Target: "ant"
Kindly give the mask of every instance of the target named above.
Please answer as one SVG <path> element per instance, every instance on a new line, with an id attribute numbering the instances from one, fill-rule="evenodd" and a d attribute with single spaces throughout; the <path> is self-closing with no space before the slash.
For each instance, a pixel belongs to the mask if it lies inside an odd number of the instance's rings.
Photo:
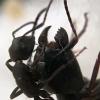
<path id="1" fill-rule="evenodd" d="M 51 0 L 47 8 L 44 9 L 40 11 L 40 12 L 37 16 L 34 22 L 29 22 L 23 25 L 14 31 L 12 35 L 13 35 L 13 41 L 11 46 L 9 49 L 10 59 L 6 63 L 7 66 L 13 74 L 14 77 L 16 82 L 17 86 L 12 93 L 10 97 L 12 99 L 18 96 L 23 93 L 27 96 L 31 98 L 33 97 L 36 100 L 55 100 L 49 95 L 54 94 L 56 94 L 58 100 L 99 100 L 100 98 L 99 93 L 100 95 L 99 87 L 100 89 L 100 80 L 96 80 L 97 74 L 99 69 L 100 61 L 100 52 L 96 61 L 91 79 L 92 80 L 86 80 L 88 79 L 84 78 L 81 72 L 80 67 L 76 58 L 81 52 L 85 50 L 85 48 L 84 48 L 75 56 L 72 50 L 77 43 L 78 43 L 79 39 L 83 34 L 86 30 L 88 23 L 87 13 L 84 14 L 85 19 L 85 23 L 83 28 L 79 34 L 77 35 L 76 29 L 75 29 L 71 18 L 70 15 L 67 3 L 67 0 L 64 0 L 64 5 L 67 16 L 74 35 L 74 37 L 69 41 L 67 33 L 65 29 L 61 27 L 57 32 L 57 33 L 54 38 L 55 38 L 55 43 L 54 41 L 49 43 L 47 38 L 48 32 L 51 27 L 52 26 L 47 26 L 42 32 L 39 37 L 38 41 L 39 45 L 37 46 L 36 51 L 33 62 L 32 63 L 32 60 L 30 65 L 28 65 L 29 61 L 29 59 L 27 63 L 28 64 L 24 64 L 22 60 L 26 60 L 32 56 L 32 52 L 34 52 L 35 38 L 34 36 L 35 30 L 43 26 L 46 20 L 47 14 L 51 4 L 53 0 Z M 15 38 L 15 33 L 19 30 L 25 26 L 30 24 L 33 24 L 33 28 L 27 32 L 22 36 L 17 38 Z M 45 12 L 46 10 L 45 16 L 43 22 L 38 25 L 37 25 L 39 18 L 43 12 Z M 13 61 L 15 61 L 15 63 L 14 67 L 9 63 Z M 31 36 L 27 36 L 28 32 L 29 33 L 32 32 Z"/>
<path id="2" fill-rule="evenodd" d="M 25 23 L 25 24 L 21 26 L 12 33 L 13 39 L 12 43 L 9 49 L 9 53 L 10 57 L 13 61 L 22 60 L 27 60 L 31 55 L 33 51 L 35 43 L 35 38 L 34 33 L 35 35 L 35 30 L 39 29 L 40 28 L 45 24 L 45 20 L 46 20 L 49 9 L 51 4 L 53 0 L 51 0 L 48 6 L 48 7 L 45 8 L 40 11 L 37 16 L 35 20 L 36 21 L 31 21 L 27 23 Z M 28 25 L 29 25 L 32 24 L 33 25 L 32 29 L 31 29 L 25 33 L 23 33 L 25 34 L 19 37 L 15 37 L 15 33 L 17 32 L 24 27 Z M 37 24 L 39 19 L 44 12 L 45 12 L 45 16 L 44 17 L 43 22 L 41 22 L 38 26 Z M 26 36 L 30 33 L 31 31 L 31 35 L 30 36 Z"/>
<path id="3" fill-rule="evenodd" d="M 39 83 L 38 81 L 40 78 L 40 73 L 36 70 L 32 68 L 30 67 L 32 66 L 28 66 L 28 64 L 23 63 L 23 60 L 27 60 L 31 55 L 33 51 L 35 43 L 35 38 L 34 36 L 35 30 L 43 26 L 45 22 L 47 15 L 48 12 L 50 7 L 53 0 L 50 0 L 50 1 L 47 7 L 41 10 L 38 14 L 34 22 L 29 22 L 21 26 L 13 32 L 13 35 L 12 33 L 14 40 L 13 38 L 12 44 L 9 49 L 10 58 L 11 59 L 7 60 L 6 65 L 8 68 L 12 73 L 16 82 L 17 86 L 13 91 L 10 96 L 11 99 L 13 99 L 17 97 L 18 96 L 23 93 L 30 98 L 34 98 L 34 100 L 53 100 L 53 99 L 48 92 L 43 89 L 42 90 L 43 84 Z M 23 36 L 19 37 L 16 38 L 14 34 L 22 28 L 29 24 L 33 24 L 33 28 L 24 34 Z M 37 24 L 40 17 L 42 13 L 44 13 L 45 11 L 45 14 L 43 22 L 38 25 Z M 13 66 L 9 63 L 11 62 L 15 62 L 15 65 Z M 28 32 L 29 33 L 32 32 L 31 36 L 27 36 Z"/>
<path id="4" fill-rule="evenodd" d="M 39 46 L 37 47 L 35 56 L 34 60 L 36 60 L 36 59 L 41 52 L 42 48 L 45 48 L 44 52 L 37 65 L 36 69 L 40 71 L 38 72 L 41 72 L 41 77 L 42 75 L 41 82 L 45 83 L 46 81 L 47 83 L 47 84 L 44 88 L 48 91 L 57 95 L 58 100 L 99 100 L 100 98 L 99 93 L 100 95 L 100 90 L 99 92 L 100 86 L 100 80 L 96 80 L 96 77 L 99 69 L 100 61 L 100 54 L 99 52 L 98 57 L 95 63 L 93 74 L 90 81 L 83 77 L 82 73 L 81 72 L 80 67 L 76 59 L 76 57 L 73 52 L 72 51 L 73 47 L 77 44 L 79 39 L 83 34 L 86 30 L 88 23 L 87 13 L 84 14 L 85 18 L 85 22 L 83 30 L 77 35 L 76 29 L 75 29 L 71 18 L 70 15 L 67 3 L 67 0 L 64 0 L 64 5 L 66 13 L 68 17 L 69 22 L 73 32 L 74 36 L 71 40 L 69 43 L 69 41 L 67 33 L 65 29 L 61 27 L 57 32 L 57 33 L 54 38 L 55 38 L 55 42 L 52 42 L 48 43 L 47 36 L 48 33 L 44 31 L 41 34 L 38 40 Z M 48 26 L 47 29 L 51 27 L 49 26 Z M 83 49 L 82 52 L 84 49 L 83 47 Z M 94 99 L 91 99 L 92 98 Z"/>

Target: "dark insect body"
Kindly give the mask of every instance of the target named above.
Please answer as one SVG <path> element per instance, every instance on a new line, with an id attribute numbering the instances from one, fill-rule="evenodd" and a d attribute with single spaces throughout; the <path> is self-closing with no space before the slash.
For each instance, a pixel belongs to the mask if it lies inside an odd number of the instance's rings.
<path id="1" fill-rule="evenodd" d="M 17 86 L 12 93 L 10 97 L 12 99 L 23 93 L 30 98 L 34 98 L 32 97 L 36 98 L 40 96 L 43 98 L 47 98 L 47 100 L 53 100 L 45 90 L 41 90 L 42 86 L 42 84 L 40 84 L 36 83 L 40 77 L 39 71 L 38 73 L 36 70 L 30 70 L 29 66 L 25 65 L 23 62 L 19 61 L 16 62 L 14 66 L 12 66 L 9 64 L 11 61 L 11 59 L 9 59 L 6 64 L 13 74 L 14 77 L 16 82 Z M 41 98 L 38 100 L 42 100 Z"/>
<path id="2" fill-rule="evenodd" d="M 13 91 L 10 96 L 11 99 L 13 99 L 20 95 L 20 94 L 24 93 L 27 97 L 32 98 L 34 98 L 34 100 L 53 100 L 53 99 L 48 92 L 42 89 L 43 85 L 43 84 L 38 82 L 40 78 L 41 77 L 39 72 L 31 67 L 32 66 L 28 66 L 28 64 L 24 64 L 23 61 L 24 60 L 26 60 L 31 57 L 34 47 L 35 43 L 35 39 L 34 34 L 35 30 L 43 26 L 45 22 L 48 11 L 53 0 L 51 0 L 47 8 L 45 8 L 39 12 L 39 14 L 37 16 L 35 21 L 33 22 L 29 22 L 23 25 L 17 29 L 13 32 L 13 38 L 14 38 L 12 42 L 12 44 L 9 49 L 10 59 L 6 63 L 6 64 L 8 68 L 12 73 L 16 82 L 17 86 Z M 25 26 L 30 24 L 34 24 L 33 28 L 27 32 L 22 36 L 16 38 L 14 34 L 19 30 Z M 39 18 L 43 12 L 45 12 L 46 10 L 45 16 L 43 22 L 38 25 L 37 24 Z M 15 63 L 15 65 L 13 66 L 9 63 L 14 61 Z M 29 33 L 32 32 L 31 36 L 27 36 L 28 32 Z"/>
<path id="3" fill-rule="evenodd" d="M 29 22 L 21 26 L 13 32 L 13 35 L 12 33 L 14 40 L 13 38 L 12 44 L 9 49 L 9 53 L 10 57 L 13 61 L 22 60 L 27 60 L 31 55 L 33 51 L 35 43 L 35 37 L 34 36 L 35 30 L 43 26 L 45 22 L 47 15 L 49 9 L 52 2 L 52 0 L 51 0 L 47 8 L 45 8 L 39 12 L 34 22 Z M 29 24 L 33 24 L 33 25 L 32 29 L 25 33 L 23 34 L 25 35 L 16 38 L 15 35 L 16 31 L 17 32 L 22 28 L 28 25 L 31 25 Z M 46 11 L 43 22 L 38 25 L 37 24 L 40 17 L 40 16 Z M 26 36 L 30 33 L 31 31 L 31 35 L 30 36 Z"/>
<path id="4" fill-rule="evenodd" d="M 34 48 L 35 42 L 35 38 L 31 36 L 23 36 L 21 37 L 15 38 L 12 43 L 11 47 L 9 48 L 9 52 L 11 59 L 15 60 L 13 61 L 22 60 L 26 60 L 30 57 L 28 56 L 31 56 L 32 53 Z"/>
<path id="5" fill-rule="evenodd" d="M 14 38 L 11 46 L 9 50 L 10 57 L 11 59 L 6 62 L 7 67 L 9 68 L 13 75 L 15 79 L 17 86 L 12 93 L 10 97 L 12 99 L 18 96 L 22 93 L 23 93 L 27 96 L 36 100 L 55 100 L 49 95 L 54 94 L 56 94 L 57 98 L 57 100 L 100 100 L 100 79 L 96 81 L 97 74 L 99 69 L 100 61 L 100 52 L 96 61 L 91 79 L 92 80 L 89 80 L 83 76 L 81 72 L 80 67 L 76 58 L 79 54 L 85 50 L 85 48 L 83 48 L 76 56 L 72 50 L 74 47 L 78 42 L 79 38 L 83 35 L 86 30 L 88 24 L 88 20 L 87 13 L 84 14 L 85 22 L 83 29 L 80 31 L 78 35 L 77 34 L 76 30 L 74 27 L 69 11 L 67 4 L 67 0 L 64 0 L 64 5 L 66 13 L 68 17 L 69 22 L 74 36 L 69 41 L 68 35 L 65 29 L 61 27 L 57 32 L 58 33 L 54 36 L 55 41 L 48 42 L 48 32 L 51 27 L 52 26 L 48 26 L 43 30 L 38 39 L 38 45 L 35 54 L 33 62 L 32 60 L 31 62 L 31 58 L 34 48 L 35 42 L 35 38 L 34 36 L 35 30 L 43 26 L 45 22 L 47 15 L 48 11 L 53 0 L 51 0 L 47 8 L 44 9 L 40 11 L 40 12 L 37 16 L 34 22 L 29 22 L 23 25 L 17 29 L 13 32 L 13 36 Z M 25 26 L 31 24 L 33 24 L 33 28 L 24 34 L 23 36 L 15 38 L 15 33 L 19 30 Z M 39 18 L 43 12 L 45 12 L 46 10 L 45 16 L 43 22 L 38 25 L 37 25 Z M 28 63 L 24 65 L 23 60 L 30 58 L 27 62 Z M 10 62 L 13 62 L 11 61 L 15 61 L 15 65 L 11 66 Z M 27 36 L 28 32 L 29 33 L 32 32 L 31 36 Z"/>
<path id="6" fill-rule="evenodd" d="M 45 50 L 43 55 L 40 59 L 40 62 L 38 62 L 43 64 L 39 66 L 37 66 L 37 70 L 38 69 L 40 73 L 41 71 L 41 77 L 42 75 L 41 81 L 47 81 L 47 85 L 44 88 L 48 91 L 52 93 L 56 94 L 58 100 L 87 100 L 84 94 L 86 94 L 88 98 L 92 98 L 92 97 L 88 95 L 90 92 L 89 93 L 85 92 L 89 90 L 87 88 L 83 94 L 82 90 L 84 90 L 84 86 L 85 86 L 89 83 L 91 83 L 91 82 L 91 81 L 85 79 L 84 78 L 81 72 L 80 67 L 73 52 L 72 51 L 73 47 L 77 44 L 79 38 L 82 36 L 86 29 L 88 22 L 87 13 L 84 14 L 85 20 L 84 28 L 83 28 L 77 36 L 76 31 L 72 22 L 69 11 L 68 9 L 66 0 L 64 0 L 64 4 L 66 12 L 68 16 L 68 19 L 70 23 L 72 30 L 75 36 L 75 37 L 70 40 L 72 41 L 69 41 L 67 33 L 65 29 L 61 27 L 57 32 L 57 33 L 54 38 L 55 38 L 55 42 L 52 42 L 48 43 L 47 37 L 47 33 L 45 33 L 45 36 L 44 35 L 44 33 L 41 34 L 39 38 L 42 41 L 37 43 L 39 43 L 39 45 L 37 48 L 35 56 L 40 54 L 43 47 L 44 46 L 45 46 Z M 93 100 L 98 100 L 100 99 L 100 98 L 97 94 L 93 93 L 95 94 Z M 98 67 L 99 67 L 100 63 L 100 54 L 99 52 L 98 59 L 98 65 L 95 66 Z M 91 76 L 94 77 L 96 73 Z M 95 80 L 93 81 L 92 79 L 92 84 L 93 82 L 95 83 Z M 98 82 L 97 82 L 99 85 L 100 81 Z M 91 84 L 89 85 L 91 88 Z M 95 99 L 98 97 L 99 99 Z M 90 89 L 91 91 L 93 90 L 91 89 Z M 94 69 L 97 70 L 99 69 Z M 46 37 L 44 38 L 42 37 Z M 42 47 L 41 45 L 42 43 Z M 97 65 L 97 62 L 96 63 Z M 88 99 L 89 100 L 91 99 Z"/>

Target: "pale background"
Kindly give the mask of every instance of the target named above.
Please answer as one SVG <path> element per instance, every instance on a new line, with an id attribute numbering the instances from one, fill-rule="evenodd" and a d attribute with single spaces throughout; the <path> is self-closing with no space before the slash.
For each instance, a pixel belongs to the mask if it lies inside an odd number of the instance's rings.
<path id="1" fill-rule="evenodd" d="M 0 99 L 3 100 L 10 100 L 9 97 L 9 96 L 14 88 L 16 87 L 16 85 L 11 72 L 6 68 L 5 63 L 7 59 L 9 59 L 8 49 L 11 44 L 12 38 L 12 31 L 18 27 L 26 22 L 34 20 L 34 19 L 37 14 L 42 8 L 46 7 L 49 2 L 49 0 L 26 0 L 24 1 L 27 1 L 23 3 L 24 0 L 22 0 L 21 0 L 21 4 L 19 8 L 22 9 L 20 13 L 19 12 L 20 17 L 15 17 L 12 15 L 8 14 L 9 11 L 6 10 L 9 8 L 3 8 L 3 11 L 0 12 Z M 100 51 L 100 44 L 99 46 L 100 40 L 100 0 L 68 0 L 69 9 L 71 13 L 73 20 L 77 22 L 77 31 L 78 33 L 81 29 L 84 23 L 83 13 L 85 12 L 89 12 L 88 16 L 89 18 L 89 22 L 86 33 L 83 36 L 80 40 L 78 44 L 75 46 L 74 50 L 78 49 L 82 49 L 85 45 L 88 49 L 83 52 L 78 58 L 78 59 L 83 75 L 89 78 L 91 78 L 92 70 L 99 51 Z M 54 1 L 50 9 L 45 26 L 50 25 L 52 25 L 52 28 L 50 29 L 49 36 L 49 40 L 53 40 L 53 37 L 59 27 L 64 27 L 67 31 L 70 38 L 71 31 L 71 27 L 70 29 L 69 23 L 66 16 L 63 4 L 63 0 L 54 0 Z M 30 99 L 23 95 L 15 99 L 16 100 L 30 100 Z M 39 35 L 43 28 L 42 28 L 37 31 L 36 32 L 36 38 Z M 28 27 L 23 30 L 23 31 L 27 31 Z M 99 73 L 98 78 L 100 78 L 100 70 Z M 7 0 L 10 1 L 15 1 L 13 0 Z"/>

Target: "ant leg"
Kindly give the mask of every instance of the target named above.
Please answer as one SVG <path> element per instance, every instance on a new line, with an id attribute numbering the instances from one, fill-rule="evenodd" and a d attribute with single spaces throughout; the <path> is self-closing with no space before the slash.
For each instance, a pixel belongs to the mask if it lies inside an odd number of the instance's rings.
<path id="1" fill-rule="evenodd" d="M 87 49 L 85 46 L 84 48 L 81 48 L 83 49 L 76 51 L 72 51 L 75 53 L 75 57 L 78 57 L 83 51 Z"/>
<path id="2" fill-rule="evenodd" d="M 77 23 L 75 19 L 73 22 L 73 24 L 75 28 L 76 30 L 77 28 Z M 74 38 L 74 34 L 75 33 L 71 32 L 70 41 Z"/>
<path id="3" fill-rule="evenodd" d="M 13 38 L 15 38 L 15 33 L 21 29 L 22 28 L 28 25 L 36 23 L 32 21 L 27 23 L 26 23 L 21 26 L 14 31 L 12 33 Z M 38 18 L 38 20 L 41 15 L 46 9 L 47 8 L 44 9 L 39 13 Z M 31 32 L 32 32 L 33 29 L 30 30 L 23 35 L 26 35 Z"/>
<path id="4" fill-rule="evenodd" d="M 78 35 L 78 39 L 85 33 L 88 25 L 88 16 L 87 18 L 88 15 L 87 11 L 85 14 L 84 12 L 85 23 L 82 30 L 80 31 Z"/>
<path id="5" fill-rule="evenodd" d="M 98 57 L 95 63 L 95 64 L 92 75 L 91 79 L 88 90 L 90 93 L 91 91 L 94 87 L 96 80 L 99 69 L 100 63 L 100 53 L 99 51 Z"/>
<path id="6" fill-rule="evenodd" d="M 12 61 L 10 58 L 8 61 L 7 59 L 6 65 L 11 72 L 12 72 L 13 68 L 13 67 L 8 63 Z"/>
<path id="7" fill-rule="evenodd" d="M 12 99 L 16 98 L 18 96 L 23 93 L 22 90 L 19 90 L 18 92 L 19 87 L 16 87 L 11 94 L 10 97 Z"/>
<path id="8" fill-rule="evenodd" d="M 68 19 L 73 32 L 75 36 L 72 40 L 69 45 L 69 48 L 73 48 L 77 43 L 78 42 L 78 38 L 77 33 L 72 21 L 69 11 L 67 3 L 67 0 L 64 0 L 64 5 Z M 68 47 L 67 46 L 67 48 L 68 48 Z"/>
<path id="9" fill-rule="evenodd" d="M 98 87 L 96 83 L 97 81 L 96 80 L 99 69 L 100 63 L 100 53 L 99 51 L 98 57 L 95 63 L 95 64 L 92 75 L 90 82 L 86 84 L 85 88 L 84 86 L 80 93 L 81 94 L 83 94 L 80 96 L 85 97 L 92 97 L 92 99 L 94 95 L 94 98 L 99 95 L 98 94 L 99 91 L 98 91 L 100 87 Z M 91 100 L 90 98 L 89 100 Z M 97 100 L 96 98 L 95 100 Z M 96 88 L 96 86 L 97 86 L 97 87 Z M 93 98 L 93 100 L 94 100 L 94 99 Z M 99 100 L 99 99 L 98 98 L 98 100 Z"/>
<path id="10" fill-rule="evenodd" d="M 34 35 L 35 30 L 43 26 L 46 20 L 48 12 L 49 9 L 53 0 L 51 0 L 47 8 L 42 9 L 38 14 L 35 20 L 33 28 L 24 34 L 25 35 L 26 35 L 31 32 L 32 32 L 32 35 Z M 43 12 L 44 14 L 44 11 L 46 11 L 43 21 L 43 22 L 38 25 L 37 24 L 40 17 Z"/>
<path id="11" fill-rule="evenodd" d="M 13 39 L 14 37 L 15 39 L 15 33 L 24 27 L 31 24 L 35 24 L 34 23 L 33 21 L 26 23 L 21 26 L 12 32 Z"/>
<path id="12" fill-rule="evenodd" d="M 46 10 L 46 8 L 45 8 L 41 10 L 38 14 L 34 22 L 34 24 L 33 28 L 24 34 L 24 36 L 31 32 L 32 32 L 32 35 L 34 35 L 34 33 L 36 29 L 37 28 L 35 28 L 40 17 Z M 40 28 L 39 26 L 37 29 Z M 41 25 L 41 27 L 42 27 L 42 26 Z"/>
<path id="13" fill-rule="evenodd" d="M 43 21 L 43 22 L 38 25 L 37 24 L 39 18 L 42 12 L 42 11 L 38 14 L 35 20 L 33 29 L 32 34 L 34 35 L 35 30 L 43 26 L 46 20 L 48 12 L 52 2 L 54 1 L 52 0 L 50 0 L 49 5 L 47 7 L 46 9 L 45 7 L 46 11 L 45 15 Z"/>
<path id="14" fill-rule="evenodd" d="M 46 12 L 44 17 L 43 22 L 36 26 L 35 29 L 37 29 L 43 26 L 46 20 L 49 9 L 53 1 L 54 0 L 50 0 L 48 7 L 46 8 Z"/>
<path id="15" fill-rule="evenodd" d="M 22 28 L 30 24 L 34 24 L 35 30 L 43 26 L 45 22 L 48 12 L 48 11 L 53 0 L 51 0 L 47 8 L 45 8 L 39 12 L 39 13 L 36 18 L 35 22 L 32 21 L 24 24 L 25 25 L 20 26 L 19 28 L 14 31 L 13 31 L 12 35 L 15 39 L 15 35 L 14 34 Z M 45 16 L 43 22 L 37 26 L 36 27 L 39 17 L 40 19 L 41 14 L 46 10 Z M 29 30 L 29 31 L 25 33 L 25 35 L 31 32 L 32 32 L 33 29 Z"/>
<path id="16" fill-rule="evenodd" d="M 44 13 L 45 10 L 47 9 L 45 8 L 39 12 L 39 14 L 37 15 L 37 18 L 36 18 L 37 20 L 34 22 L 34 25 L 32 29 L 28 31 L 23 36 L 27 35 L 29 33 L 32 32 L 32 35 L 34 35 L 34 32 L 36 29 L 40 28 L 39 26 L 38 28 L 34 29 L 34 26 L 36 26 L 37 22 L 36 21 L 38 21 L 39 18 L 43 12 Z M 41 27 L 43 27 L 41 26 Z M 34 30 L 34 31 L 33 31 Z"/>
<path id="17" fill-rule="evenodd" d="M 78 39 L 80 39 L 80 38 L 86 31 L 88 24 L 88 16 L 87 18 L 88 13 L 86 13 L 88 12 L 84 13 L 84 18 L 85 20 L 84 25 L 82 29 L 79 33 L 78 35 Z M 72 33 L 70 41 L 71 40 L 73 39 L 73 34 Z M 76 24 L 76 23 L 75 22 L 75 24 Z M 75 26 L 75 25 L 74 24 L 74 26 Z"/>
<path id="18" fill-rule="evenodd" d="M 93 96 L 97 99 L 94 100 L 99 100 L 100 98 L 100 79 L 99 79 L 97 80 L 96 81 L 96 85 L 94 89 L 91 91 L 93 91 L 92 96 Z"/>
<path id="19" fill-rule="evenodd" d="M 32 35 L 34 35 L 35 30 L 43 26 L 40 26 L 36 28 L 35 28 L 38 20 L 39 20 L 40 17 L 42 13 L 44 13 L 45 10 L 46 12 L 46 8 L 45 8 L 41 10 L 37 16 L 35 20 L 33 28 L 25 33 L 24 36 L 31 32 L 32 32 Z"/>

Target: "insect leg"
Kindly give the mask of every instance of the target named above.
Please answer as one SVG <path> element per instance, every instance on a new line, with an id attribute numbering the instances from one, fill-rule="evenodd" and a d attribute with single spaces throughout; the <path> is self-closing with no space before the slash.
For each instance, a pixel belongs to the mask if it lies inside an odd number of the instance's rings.
<path id="1" fill-rule="evenodd" d="M 95 64 L 92 75 L 91 79 L 88 90 L 90 93 L 91 91 L 94 87 L 96 80 L 99 69 L 100 63 L 100 53 L 99 51 L 98 57 L 95 63 Z"/>
<path id="2" fill-rule="evenodd" d="M 35 24 L 34 23 L 33 21 L 26 23 L 22 25 L 18 28 L 12 32 L 12 35 L 14 39 L 15 37 L 15 33 L 24 27 L 31 24 Z"/>
<path id="3" fill-rule="evenodd" d="M 82 36 L 86 31 L 88 24 L 88 15 L 87 17 L 88 13 L 86 12 L 85 11 L 84 16 L 85 21 L 82 29 L 81 30 L 78 35 L 78 39 L 80 39 L 81 36 L 82 38 Z M 71 39 L 72 41 L 73 37 L 74 33 L 73 35 L 72 33 L 70 41 Z"/>
<path id="4" fill-rule="evenodd" d="M 31 30 L 27 31 L 23 36 L 24 36 L 31 32 L 33 33 L 36 29 L 35 28 L 40 17 L 46 10 L 46 8 L 45 8 L 41 10 L 37 16 L 34 22 L 34 24 Z M 37 29 L 40 28 L 39 26 Z M 33 32 L 33 30 L 34 30 L 34 31 Z"/>
<path id="5" fill-rule="evenodd" d="M 31 32 L 32 32 L 32 35 L 34 35 L 35 30 L 43 26 L 46 20 L 49 9 L 53 0 L 51 0 L 47 8 L 42 9 L 38 14 L 35 20 L 33 28 L 24 34 L 25 35 L 26 35 Z M 42 13 L 44 13 L 46 11 L 43 21 L 43 22 L 38 25 L 37 24 L 40 17 Z"/>
<path id="6" fill-rule="evenodd" d="M 10 59 L 6 61 L 6 65 L 11 72 L 12 72 L 13 68 L 9 63 L 9 62 L 13 61 Z"/>
<path id="7" fill-rule="evenodd" d="M 93 94 L 92 94 L 96 100 L 99 100 L 100 98 L 100 80 L 99 78 L 96 82 L 96 85 L 94 89 L 93 90 Z"/>
<path id="8" fill-rule="evenodd" d="M 99 88 L 100 88 L 100 86 L 96 83 L 97 81 L 96 82 L 97 75 L 99 70 L 99 66 L 100 66 L 100 52 L 99 51 L 98 57 L 95 63 L 94 69 L 93 70 L 92 76 L 91 79 L 89 83 L 87 83 L 86 87 L 82 89 L 82 91 L 80 92 L 82 95 L 81 95 L 83 98 L 87 97 L 87 98 L 91 98 L 92 97 L 93 98 L 93 97 L 95 98 L 98 97 L 99 94 L 98 93 L 100 93 L 98 90 L 100 90 Z M 99 100 L 99 99 L 95 99 L 95 100 Z M 97 87 L 96 84 L 97 84 Z M 91 99 L 88 99 L 91 100 Z M 94 99 L 93 100 L 94 100 Z"/>
<path id="9" fill-rule="evenodd" d="M 37 16 L 35 20 L 34 25 L 32 29 L 32 35 L 34 35 L 35 30 L 43 26 L 46 20 L 49 9 L 53 0 L 50 0 L 50 2 L 47 8 L 46 8 L 41 11 L 40 12 Z M 41 13 L 45 12 L 43 11 L 46 10 L 45 16 L 44 17 L 43 22 L 38 25 L 37 24 L 38 21 L 40 17 Z"/>
<path id="10" fill-rule="evenodd" d="M 75 52 L 74 50 L 73 52 L 77 53 L 75 55 L 76 57 L 80 55 L 83 51 L 87 49 L 85 46 L 84 48 L 83 48 L 80 50 Z"/>
<path id="11" fill-rule="evenodd" d="M 67 3 L 67 0 L 64 0 L 64 5 L 68 19 L 73 32 L 75 36 L 70 43 L 69 48 L 73 48 L 77 43 L 78 42 L 78 38 L 77 33 L 72 21 L 69 11 Z"/>
<path id="12" fill-rule="evenodd" d="M 50 0 L 48 7 L 46 8 L 46 12 L 44 17 L 43 22 L 36 26 L 35 29 L 37 29 L 43 26 L 46 20 L 49 9 L 53 1 L 54 0 Z M 38 19 L 38 18 L 37 17 L 37 19 Z"/>
<path id="13" fill-rule="evenodd" d="M 85 22 L 83 27 L 81 31 L 80 31 L 78 35 L 78 39 L 85 33 L 88 25 L 88 13 L 86 13 L 88 12 L 84 13 Z"/>
<path id="14" fill-rule="evenodd" d="M 14 31 L 13 31 L 12 35 L 15 39 L 15 35 L 14 34 L 22 28 L 30 24 L 34 24 L 34 30 L 35 30 L 43 26 L 45 22 L 47 15 L 48 11 L 53 0 L 51 0 L 47 8 L 45 8 L 39 12 L 39 13 L 36 18 L 35 22 L 32 21 L 24 24 L 25 25 L 20 26 L 19 28 Z M 40 19 L 41 14 L 45 13 L 43 12 L 46 11 L 44 19 L 42 23 L 38 25 L 37 24 L 39 17 Z M 24 35 L 26 35 L 31 32 L 33 31 L 33 27 L 32 29 L 25 33 Z M 36 25 L 37 25 L 37 26 L 36 27 Z"/>
<path id="15" fill-rule="evenodd" d="M 11 94 L 10 97 L 12 99 L 16 98 L 18 96 L 23 93 L 22 90 L 19 90 L 18 92 L 19 87 L 16 87 Z"/>

